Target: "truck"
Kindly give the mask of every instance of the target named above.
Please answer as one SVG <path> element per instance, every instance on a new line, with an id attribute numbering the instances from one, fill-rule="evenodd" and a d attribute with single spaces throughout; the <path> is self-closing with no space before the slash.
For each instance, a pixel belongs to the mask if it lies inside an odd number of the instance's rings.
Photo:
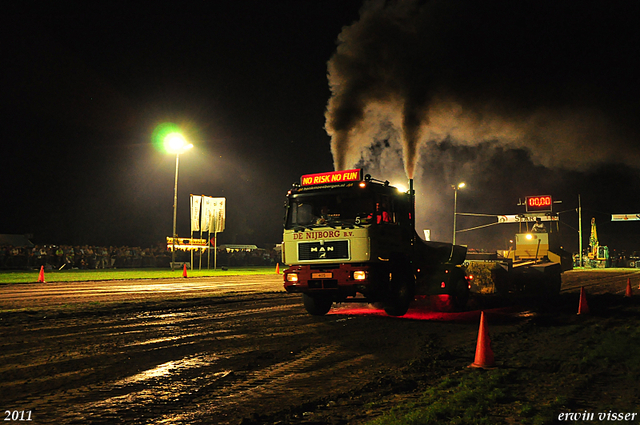
<path id="1" fill-rule="evenodd" d="M 404 191 L 363 173 L 362 168 L 305 175 L 288 192 L 286 197 L 282 251 L 283 261 L 287 266 L 283 273 L 285 290 L 289 293 L 301 293 L 305 309 L 312 315 L 322 316 L 329 312 L 334 303 L 356 302 L 373 304 L 382 308 L 390 316 L 403 316 L 416 296 L 445 298 L 449 307 L 464 308 L 469 296 L 469 285 L 465 272 L 461 267 L 465 259 L 466 247 L 447 243 L 422 240 L 415 231 L 415 197 L 413 181 L 409 179 L 409 191 Z"/>

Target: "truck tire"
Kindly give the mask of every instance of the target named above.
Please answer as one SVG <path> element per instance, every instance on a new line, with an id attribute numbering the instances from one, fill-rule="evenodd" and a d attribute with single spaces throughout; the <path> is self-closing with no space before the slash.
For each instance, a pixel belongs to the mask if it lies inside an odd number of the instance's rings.
<path id="1" fill-rule="evenodd" d="M 452 302 L 454 309 L 458 310 L 466 308 L 470 293 L 469 285 L 464 277 L 459 277 L 455 282 L 453 293 L 450 294 Z"/>
<path id="2" fill-rule="evenodd" d="M 333 302 L 330 298 L 318 296 L 312 296 L 307 294 L 303 294 L 303 303 L 305 308 L 309 314 L 316 316 L 322 316 L 326 314 L 330 311 Z"/>
<path id="3" fill-rule="evenodd" d="M 415 283 L 413 278 L 408 272 L 410 265 L 407 264 L 407 266 L 397 270 L 392 275 L 392 279 L 390 283 L 390 289 L 388 297 L 384 304 L 385 313 L 391 316 L 403 316 L 407 311 L 415 296 Z"/>

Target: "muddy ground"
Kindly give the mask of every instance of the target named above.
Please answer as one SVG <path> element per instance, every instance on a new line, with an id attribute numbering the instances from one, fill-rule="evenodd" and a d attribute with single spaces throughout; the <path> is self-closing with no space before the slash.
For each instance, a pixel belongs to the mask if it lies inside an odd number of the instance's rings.
<path id="1" fill-rule="evenodd" d="M 475 296 L 468 311 L 453 313 L 431 312 L 425 304 L 414 306 L 404 318 L 394 318 L 363 304 L 340 305 L 324 317 L 311 317 L 303 308 L 300 297 L 279 292 L 239 293 L 201 297 L 191 294 L 165 299 L 157 296 L 97 303 L 85 294 L 71 308 L 52 303 L 16 311 L 16 300 L 0 314 L 0 406 L 6 419 L 14 411 L 29 412 L 33 423 L 222 424 L 261 423 L 360 424 L 377 417 L 401 402 L 417 400 L 425 389 L 445 376 L 465 369 L 474 359 L 480 311 L 486 312 L 498 368 L 536 368 L 541 364 L 551 364 L 549 374 L 563 367 L 553 362 L 553 353 L 581 343 L 589 327 L 627 319 L 632 327 L 640 324 L 638 303 L 624 298 L 627 279 L 632 279 L 637 294 L 639 272 L 621 269 L 614 271 L 567 272 L 563 278 L 563 293 L 558 300 L 500 299 L 489 296 Z M 618 381 L 576 384 L 565 404 L 574 409 L 597 406 L 603 394 L 620 392 Z M 587 288 L 591 310 L 589 317 L 577 315 L 579 286 Z M 516 414 L 498 406 L 492 414 L 496 423 L 520 423 Z M 619 398 L 640 396 L 636 388 L 627 388 Z M 615 408 L 618 399 L 612 397 L 610 405 Z"/>

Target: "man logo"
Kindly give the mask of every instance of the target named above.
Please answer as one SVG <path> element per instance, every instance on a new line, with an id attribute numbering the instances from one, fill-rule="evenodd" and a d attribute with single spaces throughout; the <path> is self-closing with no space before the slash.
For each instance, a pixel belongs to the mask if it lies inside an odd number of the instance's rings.
<path id="1" fill-rule="evenodd" d="M 320 259 L 324 260 L 341 259 L 349 259 L 349 252 L 348 241 L 344 240 L 345 241 L 328 241 L 306 242 L 300 242 L 298 245 L 298 258 L 302 261 L 310 261 Z"/>

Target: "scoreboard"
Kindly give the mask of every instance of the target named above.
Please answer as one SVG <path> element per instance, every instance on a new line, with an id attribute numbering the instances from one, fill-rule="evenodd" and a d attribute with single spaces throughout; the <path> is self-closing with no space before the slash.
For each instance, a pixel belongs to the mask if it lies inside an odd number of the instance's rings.
<path id="1" fill-rule="evenodd" d="M 553 203 L 552 197 L 548 195 L 540 195 L 538 196 L 528 196 L 525 198 L 526 210 L 528 212 L 551 212 Z"/>

